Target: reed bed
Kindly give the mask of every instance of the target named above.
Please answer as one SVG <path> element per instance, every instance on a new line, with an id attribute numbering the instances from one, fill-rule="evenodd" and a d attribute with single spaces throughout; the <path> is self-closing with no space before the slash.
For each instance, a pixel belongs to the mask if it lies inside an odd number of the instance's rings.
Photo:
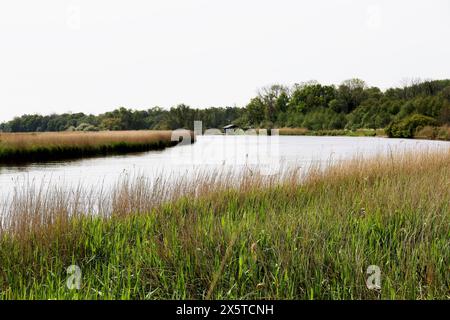
<path id="1" fill-rule="evenodd" d="M 310 132 L 311 131 L 306 128 L 280 128 L 279 130 L 279 134 L 282 135 L 308 135 Z"/>
<path id="2" fill-rule="evenodd" d="M 198 173 L 194 178 L 181 178 L 174 182 L 162 177 L 151 181 L 141 176 L 125 178 L 110 191 L 94 195 L 81 187 L 71 190 L 54 187 L 19 188 L 9 205 L 4 205 L 0 242 L 0 298 L 7 299 L 431 299 L 448 299 L 450 284 L 449 272 L 450 252 L 450 151 L 381 156 L 368 160 L 360 157 L 348 162 L 339 162 L 325 168 L 313 166 L 306 171 L 297 167 L 284 168 L 279 175 L 263 176 L 253 171 L 238 174 L 231 172 Z M 80 290 L 69 290 L 66 285 L 68 265 L 78 265 L 82 272 Z M 368 265 L 378 265 L 382 273 L 380 290 L 371 290 L 366 287 Z"/>
<path id="3" fill-rule="evenodd" d="M 350 130 L 344 129 L 322 130 L 310 130 L 306 128 L 279 128 L 279 135 L 292 135 L 315 136 L 337 136 L 372 137 L 376 136 L 381 137 L 385 137 L 386 135 L 383 129 L 364 129 Z"/>
<path id="4" fill-rule="evenodd" d="M 112 154 L 118 154 L 132 152 L 138 152 L 159 149 L 175 145 L 177 142 L 171 141 L 171 131 L 106 131 L 102 132 L 69 132 L 47 133 L 0 133 L 0 163 L 15 163 L 20 162 L 43 161 L 77 158 L 92 156 L 102 156 Z"/>
<path id="5" fill-rule="evenodd" d="M 446 125 L 447 126 L 438 127 L 424 126 L 426 127 L 420 129 L 415 132 L 414 138 L 422 139 L 441 140 L 445 140 L 450 141 L 450 126 Z"/>

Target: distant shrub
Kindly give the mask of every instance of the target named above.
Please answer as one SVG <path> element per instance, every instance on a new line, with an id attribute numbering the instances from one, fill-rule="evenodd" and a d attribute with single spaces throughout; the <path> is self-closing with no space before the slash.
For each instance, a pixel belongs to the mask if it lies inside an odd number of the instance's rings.
<path id="1" fill-rule="evenodd" d="M 307 135 L 309 131 L 307 128 L 280 128 L 279 130 L 279 134 L 282 135 Z"/>
<path id="2" fill-rule="evenodd" d="M 450 140 L 450 126 L 434 127 L 430 126 L 426 126 L 422 128 L 418 127 L 414 136 L 416 138 L 425 139 Z"/>
<path id="3" fill-rule="evenodd" d="M 390 123 L 385 130 L 387 135 L 392 138 L 413 138 L 414 134 L 418 128 L 423 128 L 427 126 L 435 126 L 438 122 L 433 118 L 417 114 L 415 114 L 401 120 L 395 120 Z"/>
<path id="4" fill-rule="evenodd" d="M 449 140 L 450 142 L 450 127 L 448 126 L 442 126 L 444 127 L 440 127 L 437 132 L 437 139 L 444 140 Z"/>
<path id="5" fill-rule="evenodd" d="M 375 129 L 358 129 L 355 131 L 355 135 L 358 136 L 376 136 L 376 134 L 377 134 Z"/>
<path id="6" fill-rule="evenodd" d="M 96 127 L 90 124 L 86 123 L 82 123 L 74 130 L 79 131 L 98 131 L 100 130 Z"/>
<path id="7" fill-rule="evenodd" d="M 437 135 L 437 128 L 429 126 L 424 126 L 426 127 L 418 127 L 414 136 L 415 138 L 428 139 L 435 139 Z"/>

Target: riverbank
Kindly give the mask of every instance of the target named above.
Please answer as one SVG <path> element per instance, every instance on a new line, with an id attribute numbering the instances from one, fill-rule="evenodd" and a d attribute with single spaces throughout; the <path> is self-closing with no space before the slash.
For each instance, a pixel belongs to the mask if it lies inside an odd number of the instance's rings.
<path id="1" fill-rule="evenodd" d="M 419 130 L 415 133 L 414 138 L 420 139 L 437 140 L 450 141 L 450 127 L 448 126 L 437 127 L 425 126 L 425 127 Z"/>
<path id="2" fill-rule="evenodd" d="M 342 136 L 359 137 L 357 136 L 364 137 L 387 137 L 383 129 L 368 129 L 348 130 L 344 129 L 340 130 L 310 130 L 306 128 L 279 128 L 279 135 L 290 135 L 313 136 Z"/>
<path id="3" fill-rule="evenodd" d="M 450 256 L 448 233 L 450 226 L 450 152 L 398 155 L 340 163 L 323 171 L 311 167 L 307 180 L 299 181 L 300 168 L 292 168 L 281 182 L 272 177 L 260 176 L 252 172 L 238 178 L 215 173 L 200 175 L 192 182 L 179 182 L 171 186 L 162 181 L 156 185 L 148 185 L 143 178 L 128 181 L 104 197 L 112 200 L 111 208 L 101 216 L 91 217 L 80 206 L 81 199 L 88 201 L 88 195 L 79 190 L 72 193 L 55 190 L 48 192 L 23 192 L 14 201 L 2 226 L 0 241 L 0 298 L 5 299 L 319 299 L 449 299 L 448 263 Z M 381 271 L 381 290 L 370 290 L 366 287 L 367 267 L 377 265 Z M 80 290 L 69 290 L 67 268 L 71 265 L 79 266 Z"/>
<path id="4" fill-rule="evenodd" d="M 384 129 L 368 129 L 348 130 L 344 129 L 340 130 L 309 130 L 306 128 L 279 128 L 279 135 L 289 135 L 312 136 L 347 136 L 358 137 L 358 136 L 365 137 L 388 137 Z M 417 129 L 413 136 L 414 139 L 437 140 L 446 141 L 450 141 L 450 127 L 446 126 L 438 127 L 425 126 L 425 127 Z"/>
<path id="5" fill-rule="evenodd" d="M 291 128 L 286 127 L 282 128 L 273 128 L 278 130 L 279 135 L 288 136 L 337 136 L 360 137 L 388 137 L 383 129 L 367 129 L 349 130 L 345 129 L 323 130 L 310 130 L 306 128 Z M 271 132 L 271 130 L 267 130 L 269 135 Z M 259 132 L 260 128 L 256 130 Z"/>
<path id="6" fill-rule="evenodd" d="M 0 133 L 0 163 L 22 163 L 48 161 L 75 159 L 89 157 L 114 155 L 155 150 L 160 150 L 177 144 L 178 142 L 171 141 L 171 137 L 172 131 L 105 131 L 103 132 L 68 132 L 46 133 Z"/>

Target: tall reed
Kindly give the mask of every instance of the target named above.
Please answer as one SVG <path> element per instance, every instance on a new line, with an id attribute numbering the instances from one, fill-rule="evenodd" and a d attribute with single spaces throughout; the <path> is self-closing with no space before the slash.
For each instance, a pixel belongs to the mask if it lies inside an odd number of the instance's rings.
<path id="1" fill-rule="evenodd" d="M 144 151 L 160 149 L 177 144 L 171 140 L 172 131 L 106 131 L 104 132 L 68 132 L 46 133 L 0 133 L 0 163 L 10 162 L 15 163 L 19 162 L 42 161 L 77 158 L 92 156 Z"/>
<path id="2" fill-rule="evenodd" d="M 141 176 L 124 179 L 110 191 L 104 191 L 100 197 L 81 187 L 73 190 L 42 187 L 19 189 L 13 199 L 4 206 L 0 245 L 0 297 L 7 299 L 213 299 L 448 299 L 450 282 L 448 271 L 450 256 L 450 151 L 382 156 L 368 160 L 361 157 L 322 168 L 313 166 L 306 172 L 296 167 L 285 168 L 279 175 L 263 176 L 252 170 L 242 174 L 231 172 L 198 173 L 194 178 L 181 178 L 173 183 L 165 176 L 153 181 Z M 82 269 L 82 285 L 79 291 L 66 288 L 67 267 L 74 264 Z M 368 265 L 378 265 L 382 273 L 381 290 L 369 290 L 366 285 Z"/>

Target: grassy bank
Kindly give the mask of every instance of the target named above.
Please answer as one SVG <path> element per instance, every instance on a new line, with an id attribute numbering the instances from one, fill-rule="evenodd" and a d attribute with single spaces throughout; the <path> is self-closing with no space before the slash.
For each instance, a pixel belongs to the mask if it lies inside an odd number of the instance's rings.
<path id="1" fill-rule="evenodd" d="M 9 163 L 28 162 L 47 161 L 67 159 L 73 159 L 86 157 L 111 155 L 162 149 L 177 144 L 171 141 L 171 131 L 116 131 L 114 132 L 70 132 L 48 133 L 0 133 L 0 163 Z"/>
<path id="2" fill-rule="evenodd" d="M 223 299 L 448 299 L 450 284 L 449 270 L 450 254 L 450 152 L 438 154 L 405 155 L 339 164 L 324 171 L 312 167 L 309 177 L 300 183 L 300 169 L 294 167 L 283 177 L 263 177 L 253 173 L 236 178 L 231 175 L 198 175 L 193 183 L 180 181 L 170 187 L 167 181 L 161 180 L 155 185 L 142 178 L 122 182 L 99 203 L 97 217 L 86 215 L 91 209 L 83 209 L 79 203 L 88 201 L 90 196 L 80 190 L 71 193 L 58 189 L 43 192 L 20 189 L 9 207 L 5 209 L 0 239 L 0 299 L 203 299 L 214 298 Z M 367 270 L 368 265 L 378 265 L 382 273 L 381 291 L 366 289 Z M 69 290 L 66 286 L 68 265 L 78 265 L 82 273 L 80 290 Z"/>
<path id="3" fill-rule="evenodd" d="M 316 136 L 379 136 L 383 137 L 386 136 L 383 129 L 369 129 L 347 130 L 310 130 L 306 128 L 279 128 L 279 135 L 293 135 Z"/>
<path id="4" fill-rule="evenodd" d="M 418 131 L 417 129 L 414 137 L 419 139 L 423 139 L 438 140 L 450 141 L 450 126 L 434 127 L 430 126 L 426 126 L 422 128 L 421 127 Z"/>
<path id="5" fill-rule="evenodd" d="M 306 128 L 279 128 L 279 135 L 291 135 L 314 136 L 350 136 L 357 137 L 355 136 L 376 137 L 387 137 L 386 133 L 384 129 L 368 129 L 348 130 L 344 129 L 340 130 L 310 130 Z M 419 139 L 436 140 L 450 141 L 450 127 L 446 126 L 438 127 L 428 126 L 424 126 L 426 127 L 421 127 L 416 130 L 415 131 L 411 138 Z"/>

